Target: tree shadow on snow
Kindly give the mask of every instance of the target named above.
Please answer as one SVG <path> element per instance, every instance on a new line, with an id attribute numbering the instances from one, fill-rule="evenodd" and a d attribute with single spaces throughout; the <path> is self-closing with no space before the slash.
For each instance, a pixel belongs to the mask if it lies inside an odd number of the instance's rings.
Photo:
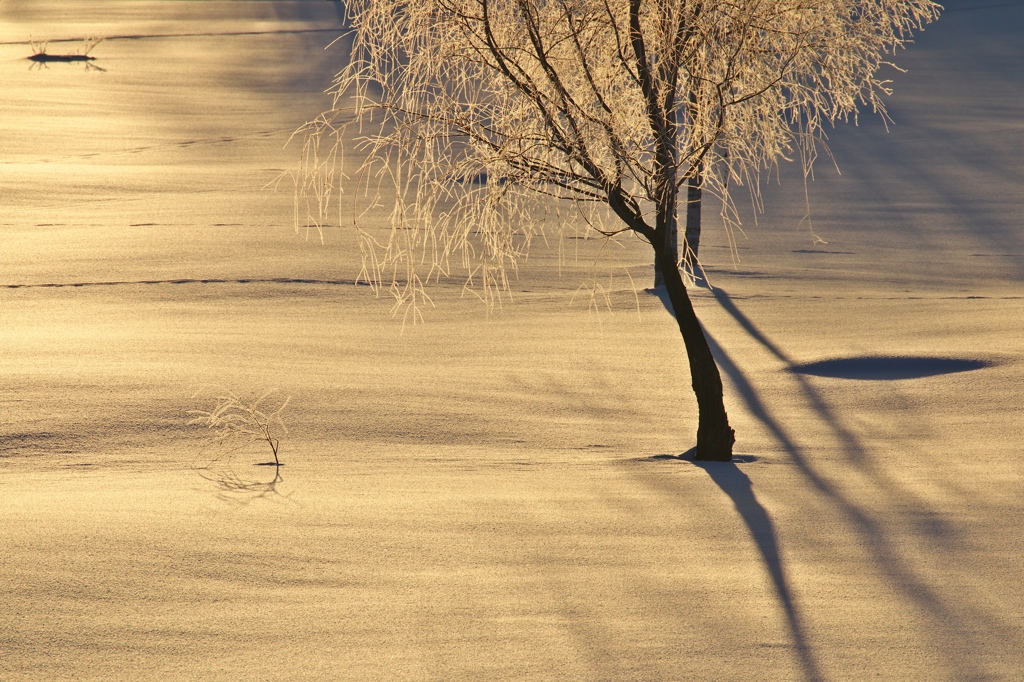
<path id="1" fill-rule="evenodd" d="M 806 679 L 812 682 L 824 679 L 820 672 L 798 610 L 797 604 L 787 579 L 775 525 L 767 511 L 754 494 L 752 481 L 736 464 L 756 461 L 757 457 L 746 455 L 735 455 L 732 462 L 706 462 L 693 460 L 694 448 L 678 456 L 660 456 L 656 459 L 677 459 L 689 462 L 693 465 L 704 470 L 721 491 L 729 497 L 744 523 L 770 576 L 771 582 L 785 616 L 791 639 Z"/>
<path id="2" fill-rule="evenodd" d="M 902 356 L 868 355 L 828 359 L 814 362 L 797 364 L 763 334 L 739 308 L 724 289 L 716 288 L 712 292 L 716 300 L 750 336 L 777 358 L 788 365 L 787 371 L 800 375 L 871 381 L 885 381 L 921 378 L 968 371 L 990 367 L 993 363 L 986 360 L 928 356 Z M 838 421 L 825 413 L 829 411 L 814 389 L 803 378 L 798 378 L 804 392 L 819 413 L 830 417 L 830 422 L 834 424 Z"/>
<path id="3" fill-rule="evenodd" d="M 966 620 L 964 610 L 946 602 L 924 577 L 918 575 L 880 523 L 837 485 L 819 473 L 803 449 L 780 422 L 774 418 L 759 393 L 740 368 L 705 328 L 705 335 L 721 370 L 729 378 L 751 414 L 766 427 L 783 448 L 811 487 L 839 510 L 868 549 L 873 560 L 900 592 L 935 621 L 945 626 Z M 803 371 L 777 346 L 761 332 L 721 288 L 712 292 L 719 303 L 747 333 L 773 355 L 787 365 L 808 404 L 839 441 L 848 462 L 868 477 L 893 500 L 909 501 L 914 496 L 877 470 L 861 440 L 847 427 L 806 376 L 811 371 Z M 882 379 L 911 378 L 908 371 L 906 363 L 868 358 L 862 362 L 852 358 L 842 362 L 817 363 L 803 368 L 820 369 L 821 375 L 837 377 L 849 373 L 860 379 L 877 379 L 869 375 L 888 372 Z M 756 540 L 755 527 L 765 528 L 752 493 L 747 496 L 744 482 L 734 475 L 719 473 L 716 482 L 733 500 Z M 918 377 L 985 367 L 990 363 L 937 358 L 926 358 L 910 365 Z M 947 665 L 959 675 L 975 680 L 984 677 L 984 671 L 951 648 L 946 654 Z M 769 559 L 774 544 L 764 542 L 768 535 L 760 529 L 759 549 L 774 580 L 783 580 L 780 560 L 776 569 Z M 924 509 L 924 501 L 913 500 L 914 506 Z M 939 535 L 947 534 L 948 528 L 935 528 Z"/>

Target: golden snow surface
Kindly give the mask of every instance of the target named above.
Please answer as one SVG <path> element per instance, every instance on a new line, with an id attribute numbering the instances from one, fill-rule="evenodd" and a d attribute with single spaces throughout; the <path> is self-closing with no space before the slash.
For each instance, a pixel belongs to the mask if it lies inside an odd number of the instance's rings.
<path id="1" fill-rule="evenodd" d="M 331 104 L 325 92 L 345 53 L 339 6 L 332 2 L 2 0 L 0 9 L 0 680 L 1024 680 L 1024 69 L 1024 4 L 956 2 L 897 59 L 889 131 L 869 113 L 829 134 L 841 175 L 823 157 L 810 186 L 811 229 L 799 170 L 785 162 L 765 191 L 765 214 L 746 217 L 736 260 L 708 207 L 702 253 L 714 287 L 690 292 L 719 360 L 737 443 L 733 464 L 697 464 L 684 455 L 695 439 L 696 411 L 679 331 L 650 286 L 649 246 L 551 238 L 536 245 L 500 308 L 490 310 L 457 283 L 435 286 L 424 324 L 402 326 L 387 295 L 356 284 L 360 253 L 351 228 L 296 232 L 290 178 L 300 150 L 290 133 Z M 280 468 L 255 466 L 271 457 L 265 443 L 216 441 L 189 413 L 213 408 L 214 388 L 289 402 L 281 414 Z M 35 64 L 30 42 L 47 40 L 50 53 L 74 52 L 83 37 L 104 37 L 85 62 Z"/>

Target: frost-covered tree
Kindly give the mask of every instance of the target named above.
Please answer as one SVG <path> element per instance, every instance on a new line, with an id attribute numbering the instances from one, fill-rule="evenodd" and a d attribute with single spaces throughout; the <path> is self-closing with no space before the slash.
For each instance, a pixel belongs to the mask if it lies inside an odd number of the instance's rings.
<path id="1" fill-rule="evenodd" d="M 684 340 L 699 411 L 696 459 L 730 460 L 734 438 L 722 400 L 722 381 L 678 270 L 677 229 L 680 209 L 697 190 L 721 198 L 726 230 L 736 223 L 729 187 L 742 184 L 756 192 L 758 174 L 781 158 L 797 154 L 811 161 L 824 124 L 856 114 L 858 104 L 880 109 L 887 85 L 875 75 L 887 55 L 937 13 L 938 5 L 926 0 L 353 0 L 347 5 L 353 30 L 350 63 L 336 76 L 334 107 L 307 126 L 299 196 L 311 201 L 311 219 L 322 222 L 336 184 L 334 172 L 343 141 L 358 126 L 359 150 L 366 154 L 357 181 L 386 185 L 393 230 L 384 238 L 359 228 L 365 279 L 376 287 L 387 287 L 414 315 L 429 283 L 461 273 L 488 297 L 499 296 L 540 227 L 536 219 L 545 201 L 565 201 L 603 236 L 632 233 L 651 244 Z"/>
<path id="2" fill-rule="evenodd" d="M 717 92 L 707 92 L 708 80 L 700 76 L 700 63 L 685 63 L 689 98 L 684 114 L 696 108 L 709 109 L 713 117 L 724 107 L 724 124 L 712 134 L 714 148 L 687 166 L 684 179 L 686 210 L 684 239 L 680 240 L 680 258 L 693 273 L 698 255 L 705 178 L 711 181 L 711 192 L 723 199 L 721 216 L 728 231 L 738 222 L 728 190 L 730 184 L 745 184 L 756 205 L 760 206 L 758 175 L 782 158 L 798 157 L 807 178 L 824 137 L 824 127 L 856 116 L 861 105 L 886 119 L 883 95 L 889 95 L 888 82 L 877 76 L 887 57 L 909 41 L 912 31 L 937 17 L 940 6 L 930 1 L 900 0 L 854 0 L 794 2 L 758 2 L 748 0 L 743 8 L 750 13 L 745 20 L 735 7 L 725 10 L 740 18 L 740 30 L 745 32 L 737 53 L 727 59 L 725 75 L 712 84 L 732 90 L 732 98 L 721 101 Z M 707 136 L 688 139 L 693 151 L 710 142 Z M 697 12 L 707 13 L 714 3 L 697 3 Z M 656 285 L 661 284 L 661 270 L 656 268 Z M 732 50 L 734 45 L 718 45 L 719 49 Z"/>

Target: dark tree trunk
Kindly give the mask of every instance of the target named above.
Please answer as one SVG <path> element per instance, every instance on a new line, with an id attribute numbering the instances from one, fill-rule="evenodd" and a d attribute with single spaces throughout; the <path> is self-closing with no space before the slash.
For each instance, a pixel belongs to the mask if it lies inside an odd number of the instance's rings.
<path id="1" fill-rule="evenodd" d="M 679 262 L 678 249 L 678 230 L 677 225 L 674 221 L 665 227 L 668 233 L 666 243 L 666 247 L 669 252 L 669 256 L 673 265 L 673 269 L 676 269 Z M 654 289 L 665 285 L 665 278 L 662 264 L 656 256 L 654 266 Z"/>
<path id="2" fill-rule="evenodd" d="M 702 164 L 697 166 L 696 175 L 687 179 L 687 202 L 684 241 L 681 251 L 683 255 L 681 261 L 691 275 L 697 277 L 699 243 L 701 234 L 702 206 Z M 668 242 L 674 262 L 680 263 L 677 229 L 673 223 L 668 238 Z M 656 288 L 664 285 L 665 281 L 661 265 L 656 258 L 655 263 L 654 286 Z"/>
<path id="3" fill-rule="evenodd" d="M 690 273 L 696 275 L 697 260 L 701 230 L 702 184 L 702 164 L 698 164 L 695 174 L 687 179 L 687 204 L 685 234 L 685 242 L 683 250 L 683 262 Z"/>
<path id="4" fill-rule="evenodd" d="M 675 261 L 666 249 L 656 247 L 656 262 L 660 263 L 664 282 L 687 352 L 693 390 L 698 401 L 698 426 L 695 459 L 705 461 L 731 461 L 735 434 L 729 423 L 723 400 L 723 386 L 721 377 L 707 341 L 694 310 Z"/>

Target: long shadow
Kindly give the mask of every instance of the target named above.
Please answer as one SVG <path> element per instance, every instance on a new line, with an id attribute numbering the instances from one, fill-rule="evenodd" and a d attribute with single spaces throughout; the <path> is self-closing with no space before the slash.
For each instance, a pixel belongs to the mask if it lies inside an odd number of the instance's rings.
<path id="1" fill-rule="evenodd" d="M 792 364 L 788 356 L 765 336 L 760 331 L 746 315 L 738 308 L 724 289 L 716 287 L 712 292 L 716 300 L 723 309 L 731 315 L 750 336 L 756 340 L 777 358 L 788 364 Z"/>
<path id="2" fill-rule="evenodd" d="M 962 615 L 952 611 L 928 584 L 916 576 L 913 570 L 908 567 L 881 527 L 836 487 L 816 472 L 802 449 L 770 414 L 757 392 L 742 372 L 706 330 L 705 332 L 717 361 L 742 396 L 752 414 L 765 425 L 786 451 L 792 461 L 814 489 L 838 508 L 851 523 L 877 564 L 900 591 L 929 613 L 939 622 L 948 623 L 955 622 Z M 981 672 L 962 659 L 954 663 L 970 679 L 981 679 Z"/>
<path id="3" fill-rule="evenodd" d="M 866 546 L 875 562 L 897 588 L 939 623 L 956 623 L 964 617 L 963 613 L 950 607 L 924 579 L 918 577 L 902 558 L 899 549 L 893 545 L 880 525 L 832 483 L 820 475 L 811 465 L 804 451 L 771 414 L 757 391 L 742 371 L 705 328 L 705 335 L 721 370 L 727 375 L 754 417 L 764 425 L 784 448 L 792 462 L 816 491 L 829 501 L 847 518 Z M 878 475 L 867 461 L 866 450 L 853 433 L 842 426 L 833 411 L 802 375 L 794 374 L 813 408 L 838 436 L 852 462 L 867 472 L 890 494 L 906 497 L 907 492 L 897 489 L 888 481 Z M 740 325 L 776 357 L 790 365 L 789 357 L 763 335 L 756 327 L 735 305 L 724 290 L 716 289 L 715 297 Z M 985 675 L 972 662 L 947 651 L 952 669 L 969 679 L 981 679 Z"/>
<path id="4" fill-rule="evenodd" d="M 791 461 L 815 490 L 838 509 L 848 520 L 878 566 L 896 588 L 932 617 L 936 623 L 958 623 L 964 616 L 963 612 L 950 608 L 926 581 L 916 575 L 878 523 L 834 485 L 814 469 L 803 449 L 771 414 L 758 392 L 739 367 L 705 328 L 705 336 L 721 371 L 730 379 L 752 415 L 766 427 L 787 453 Z M 906 497 L 906 492 L 897 489 L 874 471 L 867 457 L 866 450 L 853 433 L 843 427 L 832 409 L 802 375 L 792 374 L 798 380 L 810 404 L 839 437 L 849 458 L 891 494 Z M 714 289 L 716 298 L 743 328 L 770 352 L 788 365 L 793 365 L 787 355 L 767 338 L 735 305 L 723 289 Z M 986 675 L 973 662 L 951 652 L 944 652 L 951 668 L 961 677 L 968 679 L 983 679 Z M 670 302 L 655 289 L 669 313 L 673 314 Z"/>
<path id="5" fill-rule="evenodd" d="M 719 488 L 730 498 L 752 537 L 770 577 L 776 594 L 784 612 L 791 637 L 806 679 L 813 681 L 823 680 L 798 612 L 798 607 L 788 584 L 775 528 L 770 516 L 754 493 L 751 479 L 733 462 L 703 462 L 692 460 L 692 450 L 679 457 L 691 462 L 705 471 Z"/>
<path id="6" fill-rule="evenodd" d="M 698 462 L 693 459 L 693 449 L 677 457 L 704 469 L 715 483 L 732 501 L 753 539 L 770 577 L 786 618 L 788 628 L 805 676 L 810 682 L 817 682 L 823 678 L 814 657 L 812 648 L 800 619 L 797 606 L 786 578 L 774 524 L 767 512 L 755 496 L 750 478 L 740 470 L 735 462 Z M 754 389 L 706 329 L 704 334 L 719 365 L 733 381 L 756 417 L 767 425 L 788 450 L 793 451 L 798 447 L 772 419 Z M 674 316 L 674 311 L 663 288 L 651 290 L 662 302 L 668 312 Z"/>
<path id="7" fill-rule="evenodd" d="M 853 433 L 843 427 L 831 408 L 803 375 L 793 374 L 805 396 L 816 413 L 826 422 L 843 444 L 845 452 L 850 459 L 864 467 L 869 460 L 866 450 Z M 713 349 L 716 358 L 727 358 L 727 372 L 751 409 L 758 408 L 754 415 L 772 430 L 774 435 L 781 440 L 785 437 L 784 446 L 794 459 L 795 446 L 782 431 L 768 416 L 767 412 L 749 383 L 720 347 L 710 339 L 710 334 L 705 330 Z M 755 340 L 774 356 L 789 367 L 794 365 L 792 359 L 762 333 L 758 328 L 736 305 L 725 289 L 717 288 L 712 293 L 721 307 Z"/>
<path id="8" fill-rule="evenodd" d="M 807 378 L 808 374 L 815 374 L 815 365 L 833 363 L 837 361 L 799 365 L 761 332 L 759 328 L 739 309 L 726 290 L 717 287 L 713 292 L 715 299 L 728 314 L 755 340 L 780 361 L 785 363 L 790 374 L 794 378 L 808 403 L 841 443 L 843 452 L 848 460 L 871 478 L 874 483 L 891 495 L 908 496 L 907 492 L 896 488 L 889 479 L 879 474 L 865 447 L 851 430 L 847 428 L 831 406 Z M 991 366 L 989 361 L 963 360 L 944 358 L 907 358 L 895 364 L 889 358 L 851 358 L 839 362 L 841 370 L 843 362 L 864 365 L 858 378 L 874 379 L 870 372 L 884 373 L 888 379 L 907 378 L 909 369 L 922 369 L 916 365 L 925 365 L 927 370 L 918 372 L 913 376 L 931 376 L 952 371 L 966 371 Z M 724 354 L 720 347 L 715 347 L 716 358 Z M 750 404 L 749 395 L 744 394 L 744 399 Z M 759 420 L 764 421 L 764 414 L 758 414 Z M 838 376 L 837 372 L 833 371 L 831 376 Z M 901 373 L 906 376 L 896 376 Z"/>

